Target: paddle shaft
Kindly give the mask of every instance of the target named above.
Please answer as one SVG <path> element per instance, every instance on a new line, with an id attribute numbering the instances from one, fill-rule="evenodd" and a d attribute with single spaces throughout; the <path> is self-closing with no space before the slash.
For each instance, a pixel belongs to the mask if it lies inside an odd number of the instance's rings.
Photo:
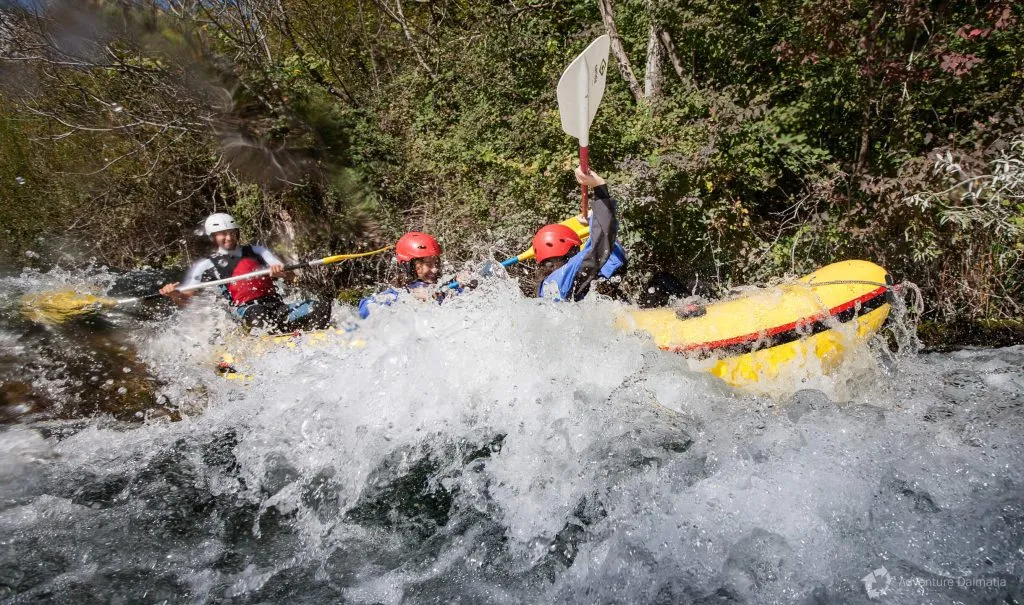
<path id="1" fill-rule="evenodd" d="M 585 174 L 590 174 L 589 163 L 589 148 L 581 145 L 579 153 L 581 170 Z M 588 200 L 588 187 L 585 185 L 581 185 L 582 193 L 581 216 L 586 217 L 588 214 L 589 207 Z"/>
<path id="2" fill-rule="evenodd" d="M 445 292 L 448 290 L 456 290 L 464 288 L 475 289 L 479 283 L 475 278 L 466 283 L 462 283 L 455 279 L 453 279 L 445 283 L 438 289 L 438 292 Z"/>
<path id="3" fill-rule="evenodd" d="M 580 168 L 584 174 L 589 174 L 589 130 L 590 126 L 604 93 L 607 62 L 610 45 L 610 37 L 605 35 L 596 39 L 567 67 L 559 81 L 556 91 L 559 113 L 563 131 L 579 141 Z M 535 257 L 535 251 L 532 247 L 517 256 L 509 258 L 501 262 L 501 266 L 508 267 Z M 582 198 L 580 220 L 587 221 L 589 210 L 589 193 L 587 185 L 581 185 Z M 588 227 L 580 225 L 581 229 L 573 229 L 582 237 L 589 233 Z"/>
<path id="4" fill-rule="evenodd" d="M 390 249 L 390 246 L 373 251 L 362 253 L 337 255 L 285 265 L 284 272 L 335 263 L 350 259 L 374 255 Z M 211 281 L 197 283 L 176 289 L 177 292 L 187 292 L 224 285 L 235 282 L 265 276 L 271 274 L 271 269 L 267 268 L 245 274 Z M 157 298 L 163 295 L 158 292 L 140 297 L 121 299 L 116 300 L 115 304 L 128 304 Z"/>
<path id="5" fill-rule="evenodd" d="M 577 72 L 577 99 L 579 115 L 579 134 L 578 132 L 580 166 L 583 174 L 589 174 L 589 129 L 591 124 L 589 80 L 591 65 L 584 59 L 584 69 Z M 582 194 L 581 211 L 581 216 L 586 217 L 588 213 L 588 189 L 587 185 L 581 185 Z"/>

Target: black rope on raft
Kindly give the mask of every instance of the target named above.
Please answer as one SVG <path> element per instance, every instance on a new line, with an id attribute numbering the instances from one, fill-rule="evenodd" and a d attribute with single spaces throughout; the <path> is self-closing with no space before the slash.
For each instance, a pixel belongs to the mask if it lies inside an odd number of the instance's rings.
<path id="1" fill-rule="evenodd" d="M 887 289 L 901 295 L 905 292 L 910 292 L 913 296 L 913 301 L 909 304 L 904 303 L 907 309 L 913 311 L 919 316 L 924 310 L 924 305 L 923 296 L 918 286 L 911 282 L 905 281 L 898 284 L 889 284 L 865 280 L 835 280 L 824 282 L 813 282 L 805 285 L 812 287 L 835 285 L 868 285 Z"/>
<path id="2" fill-rule="evenodd" d="M 805 284 L 812 287 L 832 285 L 869 285 L 877 287 L 897 289 L 899 287 L 884 283 L 862 280 L 832 280 L 834 281 L 820 282 L 812 282 Z"/>

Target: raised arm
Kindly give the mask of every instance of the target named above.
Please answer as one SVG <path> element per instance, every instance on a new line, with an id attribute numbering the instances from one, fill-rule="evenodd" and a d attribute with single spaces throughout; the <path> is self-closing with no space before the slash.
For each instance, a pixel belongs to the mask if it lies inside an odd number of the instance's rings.
<path id="1" fill-rule="evenodd" d="M 590 240 L 582 252 L 584 256 L 573 284 L 571 299 L 580 300 L 586 295 L 592 282 L 598 275 L 612 253 L 618 227 L 616 215 L 617 203 L 611 196 L 604 179 L 594 172 L 584 173 L 578 167 L 575 174 L 578 182 L 591 188 L 593 195 L 590 207 L 591 215 L 589 219 L 590 233 Z"/>

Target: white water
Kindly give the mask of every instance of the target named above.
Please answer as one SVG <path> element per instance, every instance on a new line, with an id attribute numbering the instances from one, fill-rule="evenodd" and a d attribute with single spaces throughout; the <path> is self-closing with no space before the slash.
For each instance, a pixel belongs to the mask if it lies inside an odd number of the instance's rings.
<path id="1" fill-rule="evenodd" d="M 134 341 L 148 364 L 166 383 L 161 392 L 186 415 L 183 421 L 128 426 L 102 420 L 13 426 L 0 437 L 0 596 L 14 602 L 45 600 L 85 602 L 531 602 L 867 602 L 862 577 L 883 566 L 890 575 L 882 602 L 975 602 L 1022 597 L 1024 518 L 1021 430 L 1024 426 L 1024 348 L 911 357 L 875 364 L 878 353 L 864 349 L 847 368 L 792 397 L 770 399 L 737 392 L 646 341 L 614 330 L 616 304 L 596 301 L 573 305 L 524 299 L 509 282 L 494 280 L 445 306 L 401 304 L 378 313 L 357 330 L 366 346 L 354 347 L 343 337 L 316 347 L 276 349 L 240 362 L 251 383 L 214 377 L 211 361 L 230 325 L 220 312 L 199 304 L 169 320 L 140 326 Z M 964 578 L 988 581 L 988 586 L 965 585 Z"/>

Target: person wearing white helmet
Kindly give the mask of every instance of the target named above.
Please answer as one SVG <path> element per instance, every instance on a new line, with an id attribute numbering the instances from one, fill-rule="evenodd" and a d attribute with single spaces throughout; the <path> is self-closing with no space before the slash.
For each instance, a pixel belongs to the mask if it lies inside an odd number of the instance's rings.
<path id="1" fill-rule="evenodd" d="M 330 305 L 319 301 L 306 301 L 289 305 L 285 304 L 272 279 L 285 273 L 284 262 L 267 248 L 259 245 L 240 245 L 239 226 L 231 215 L 224 213 L 214 213 L 205 220 L 204 229 L 217 249 L 213 254 L 193 264 L 181 281 L 165 285 L 159 292 L 179 304 L 185 304 L 197 291 L 181 292 L 177 288 L 249 273 L 269 268 L 269 275 L 233 282 L 220 287 L 220 291 L 230 304 L 234 315 L 249 327 L 281 332 L 326 327 L 330 317 Z"/>

